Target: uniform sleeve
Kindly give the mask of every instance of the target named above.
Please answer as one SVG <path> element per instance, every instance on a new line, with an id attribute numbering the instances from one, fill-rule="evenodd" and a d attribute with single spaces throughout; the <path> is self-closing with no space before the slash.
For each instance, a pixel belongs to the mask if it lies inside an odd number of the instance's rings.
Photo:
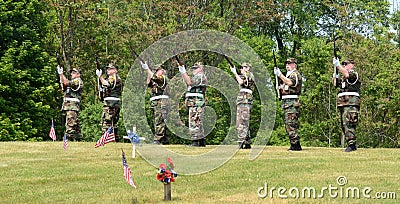
<path id="1" fill-rule="evenodd" d="M 357 82 L 358 78 L 358 73 L 356 72 L 349 72 L 348 82 L 350 83 L 354 83 Z"/>
<path id="2" fill-rule="evenodd" d="M 290 81 L 291 79 L 292 85 L 290 86 L 295 87 L 298 85 L 299 77 L 302 77 L 297 75 L 300 75 L 295 72 L 293 72 L 289 77 Z"/>

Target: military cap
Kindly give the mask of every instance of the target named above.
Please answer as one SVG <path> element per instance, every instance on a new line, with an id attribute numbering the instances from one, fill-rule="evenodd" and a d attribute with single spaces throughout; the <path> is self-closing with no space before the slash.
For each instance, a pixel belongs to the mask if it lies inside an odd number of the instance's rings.
<path id="1" fill-rule="evenodd" d="M 241 64 L 240 67 L 243 68 L 243 67 L 252 68 L 252 65 L 249 63 L 245 62 Z"/>
<path id="2" fill-rule="evenodd" d="M 106 67 L 107 69 L 111 68 L 109 69 L 117 69 L 117 65 L 116 67 L 115 63 L 109 63 Z"/>
<path id="3" fill-rule="evenodd" d="M 286 64 L 291 64 L 292 63 L 297 64 L 297 60 L 294 58 L 288 58 L 285 63 Z"/>
<path id="4" fill-rule="evenodd" d="M 72 68 L 71 70 L 70 68 L 70 72 L 74 72 L 73 71 L 77 72 L 81 74 L 81 70 L 78 68 Z"/>
<path id="5" fill-rule="evenodd" d="M 204 67 L 204 64 L 201 62 L 197 62 L 191 67 L 195 69 L 200 67 Z"/>
<path id="6" fill-rule="evenodd" d="M 350 59 L 347 59 L 343 61 L 342 64 L 342 65 L 353 64 L 354 64 L 354 60 Z"/>

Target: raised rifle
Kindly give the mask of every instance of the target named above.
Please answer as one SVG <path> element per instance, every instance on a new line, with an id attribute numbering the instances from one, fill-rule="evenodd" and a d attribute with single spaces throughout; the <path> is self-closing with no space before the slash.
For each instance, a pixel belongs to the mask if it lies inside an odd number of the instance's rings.
<path id="1" fill-rule="evenodd" d="M 281 79 L 277 76 L 275 74 L 275 79 L 276 83 L 275 88 L 277 92 L 277 96 L 279 100 L 281 100 L 280 85 Z M 274 49 L 273 51 L 274 66 L 277 68 L 278 68 L 277 65 L 275 53 Z"/>
<path id="2" fill-rule="evenodd" d="M 57 65 L 60 65 L 58 66 L 63 67 L 62 62 L 61 56 L 57 53 L 59 52 L 56 53 Z M 63 92 L 65 91 L 67 87 L 65 86 L 61 77 L 58 78 L 60 78 L 59 81 L 62 92 Z"/>
<path id="3" fill-rule="evenodd" d="M 227 61 L 229 63 L 230 67 L 235 67 L 231 60 L 225 55 L 224 56 L 224 57 Z"/>
<path id="4" fill-rule="evenodd" d="M 98 89 L 98 93 L 100 101 L 102 101 L 103 103 L 104 97 L 104 90 L 100 82 L 100 77 L 97 78 Z M 100 65 L 98 61 L 98 57 L 96 55 L 95 60 L 97 70 L 101 70 L 101 69 Z"/>
<path id="5" fill-rule="evenodd" d="M 138 54 L 139 53 L 136 53 L 134 49 L 132 49 L 132 53 L 143 63 L 145 63 L 145 60 L 142 59 Z"/>
<path id="6" fill-rule="evenodd" d="M 337 85 L 338 72 L 338 68 L 335 66 L 334 65 L 334 70 L 333 77 L 332 81 L 334 86 L 336 87 Z M 333 49 L 334 53 L 334 57 L 338 59 L 336 44 L 335 42 L 336 42 L 335 36 L 333 33 L 333 39 L 334 51 Z"/>
<path id="7" fill-rule="evenodd" d="M 174 57 L 177 62 L 179 66 L 183 66 L 184 65 L 182 61 L 181 61 L 177 55 L 174 56 Z"/>

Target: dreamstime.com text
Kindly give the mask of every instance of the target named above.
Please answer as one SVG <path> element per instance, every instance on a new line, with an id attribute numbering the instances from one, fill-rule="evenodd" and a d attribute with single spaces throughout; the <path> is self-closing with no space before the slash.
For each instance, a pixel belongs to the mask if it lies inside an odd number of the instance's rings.
<path id="1" fill-rule="evenodd" d="M 338 183 L 334 185 L 330 184 L 327 186 L 323 187 L 319 190 L 314 187 L 304 187 L 300 188 L 296 187 L 285 187 L 269 186 L 267 182 L 264 183 L 264 186 L 258 188 L 257 193 L 260 198 L 275 198 L 273 197 L 285 199 L 290 198 L 312 198 L 314 199 L 327 197 L 334 198 L 343 198 L 358 199 L 362 198 L 371 199 L 396 199 L 396 192 L 374 192 L 372 188 L 367 186 L 363 187 L 346 186 L 348 180 L 343 176 L 339 176 L 336 181 Z"/>

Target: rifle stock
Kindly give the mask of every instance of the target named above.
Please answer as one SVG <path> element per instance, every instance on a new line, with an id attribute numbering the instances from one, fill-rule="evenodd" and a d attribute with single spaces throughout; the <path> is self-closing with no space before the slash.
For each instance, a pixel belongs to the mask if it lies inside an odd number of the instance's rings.
<path id="1" fill-rule="evenodd" d="M 278 99 L 281 99 L 280 86 L 280 78 L 279 80 L 278 76 L 275 75 L 275 81 L 276 83 L 275 88 L 277 92 L 277 95 Z M 274 66 L 277 67 L 276 56 L 275 57 L 275 52 L 273 49 L 273 56 L 274 62 Z"/>

